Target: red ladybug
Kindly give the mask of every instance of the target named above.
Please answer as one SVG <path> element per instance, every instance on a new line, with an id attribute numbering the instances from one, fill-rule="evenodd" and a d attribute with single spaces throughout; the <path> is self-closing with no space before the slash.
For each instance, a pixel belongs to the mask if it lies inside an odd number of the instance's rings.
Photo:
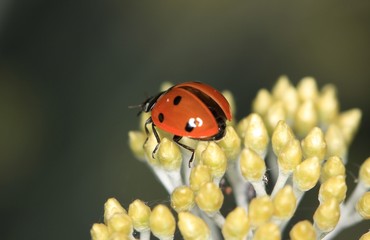
<path id="1" fill-rule="evenodd" d="M 146 133 L 150 134 L 146 125 L 151 124 L 155 136 L 158 143 L 153 152 L 153 157 L 160 143 L 160 139 L 155 127 L 159 128 L 174 135 L 173 139 L 176 143 L 192 152 L 189 164 L 189 166 L 194 156 L 194 149 L 179 142 L 182 137 L 188 137 L 193 139 L 207 141 L 221 139 L 225 134 L 226 120 L 232 120 L 230 105 L 224 96 L 218 91 L 212 87 L 206 84 L 198 82 L 186 82 L 174 86 L 162 92 L 155 96 L 148 98 L 141 106 L 141 112 L 151 112 L 151 117 L 148 118 L 145 124 Z"/>

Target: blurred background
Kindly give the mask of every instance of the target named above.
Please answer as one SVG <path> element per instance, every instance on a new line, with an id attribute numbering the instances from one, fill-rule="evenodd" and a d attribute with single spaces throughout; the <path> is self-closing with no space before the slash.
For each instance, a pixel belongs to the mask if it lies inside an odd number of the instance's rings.
<path id="1" fill-rule="evenodd" d="M 32 0 L 0 0 L 0 239 L 16 240 L 27 239 L 90 239 L 89 232 L 92 223 L 103 221 L 103 205 L 107 198 L 116 197 L 125 207 L 137 197 L 152 204 L 168 201 L 168 195 L 147 167 L 135 159 L 128 148 L 127 132 L 139 128 L 136 111 L 127 106 L 139 104 L 149 95 L 156 94 L 162 81 L 180 82 L 194 80 L 205 82 L 220 90 L 229 89 L 235 94 L 238 119 L 250 113 L 251 102 L 260 87 L 270 88 L 281 74 L 287 74 L 295 85 L 303 76 L 315 76 L 320 87 L 330 82 L 337 86 L 342 110 L 358 107 L 364 112 L 361 127 L 351 147 L 349 168 L 356 177 L 359 164 L 369 156 L 370 22 L 370 1 L 331 0 L 319 2 L 307 1 L 223 1 L 219 0 L 185 1 L 68 0 L 62 1 Z M 363 222 L 343 234 L 351 234 L 348 239 L 356 239 L 367 230 L 370 222 Z"/>

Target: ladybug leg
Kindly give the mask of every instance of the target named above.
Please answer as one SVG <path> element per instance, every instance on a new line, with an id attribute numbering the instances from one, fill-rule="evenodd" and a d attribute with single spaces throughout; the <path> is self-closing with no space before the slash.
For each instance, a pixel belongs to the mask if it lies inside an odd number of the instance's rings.
<path id="1" fill-rule="evenodd" d="M 194 155 L 195 150 L 192 148 L 184 144 L 179 142 L 182 138 L 182 136 L 180 136 L 174 135 L 173 137 L 173 141 L 182 147 L 190 151 L 191 152 L 191 156 L 189 160 L 189 161 L 188 165 L 190 169 L 191 166 L 191 162 L 193 161 Z"/>
<path id="2" fill-rule="evenodd" d="M 152 157 L 153 159 L 155 158 L 154 155 L 156 152 L 159 146 L 160 140 L 159 134 L 158 133 L 156 129 L 155 128 L 155 124 L 153 122 L 151 117 L 147 119 L 145 123 L 145 130 L 147 137 L 144 143 L 144 146 L 148 140 L 149 136 L 149 130 L 147 125 L 149 124 L 153 125 L 152 126 L 153 133 L 157 141 L 157 144 L 152 153 Z"/>
<path id="3" fill-rule="evenodd" d="M 157 144 L 154 149 L 152 153 L 152 158 L 155 159 L 155 156 L 154 156 L 156 152 L 158 149 L 160 142 L 160 138 L 158 133 L 155 127 L 155 125 L 152 121 L 152 130 L 157 141 Z"/>
<path id="4" fill-rule="evenodd" d="M 149 137 L 149 131 L 147 126 L 148 124 L 152 124 L 153 122 L 151 117 L 149 117 L 146 121 L 144 127 L 145 125 L 145 131 L 147 136 L 145 141 L 144 144 L 144 146 L 147 142 Z"/>

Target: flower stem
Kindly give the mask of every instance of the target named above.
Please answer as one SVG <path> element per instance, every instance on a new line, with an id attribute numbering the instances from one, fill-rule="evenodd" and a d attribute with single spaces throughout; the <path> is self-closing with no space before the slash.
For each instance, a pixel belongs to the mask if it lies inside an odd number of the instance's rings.
<path id="1" fill-rule="evenodd" d="M 243 178 L 240 172 L 239 164 L 239 160 L 237 161 L 229 162 L 229 166 L 226 173 L 226 176 L 232 187 L 234 196 L 237 206 L 243 207 L 243 208 L 247 210 L 248 206 L 247 192 L 248 190 L 248 184 Z"/>
<path id="2" fill-rule="evenodd" d="M 274 186 L 273 190 L 271 194 L 271 197 L 274 197 L 277 192 L 284 187 L 284 186 L 290 175 L 282 172 L 282 171 L 279 170 L 279 172 L 277 180 Z"/>
<path id="3" fill-rule="evenodd" d="M 150 230 L 146 230 L 141 232 L 140 233 L 140 240 L 150 240 Z"/>

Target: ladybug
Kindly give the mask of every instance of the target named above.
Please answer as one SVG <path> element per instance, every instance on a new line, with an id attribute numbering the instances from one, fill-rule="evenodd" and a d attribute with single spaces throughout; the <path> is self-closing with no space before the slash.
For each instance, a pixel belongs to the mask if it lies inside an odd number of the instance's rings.
<path id="1" fill-rule="evenodd" d="M 173 141 L 188 150 L 192 153 L 189 163 L 189 168 L 194 156 L 194 149 L 186 145 L 179 142 L 182 137 L 186 137 L 197 140 L 208 141 L 221 139 L 225 135 L 226 121 L 232 119 L 232 117 L 229 103 L 221 93 L 209 85 L 199 82 L 186 82 L 174 86 L 152 97 L 149 97 L 144 103 L 140 105 L 141 109 L 139 113 L 144 112 L 151 112 L 151 116 L 145 121 L 145 129 L 147 136 L 149 132 L 147 125 L 151 124 L 153 132 L 158 143 L 152 153 L 153 159 L 160 142 L 160 138 L 156 130 L 157 127 L 169 133 L 173 134 Z"/>

